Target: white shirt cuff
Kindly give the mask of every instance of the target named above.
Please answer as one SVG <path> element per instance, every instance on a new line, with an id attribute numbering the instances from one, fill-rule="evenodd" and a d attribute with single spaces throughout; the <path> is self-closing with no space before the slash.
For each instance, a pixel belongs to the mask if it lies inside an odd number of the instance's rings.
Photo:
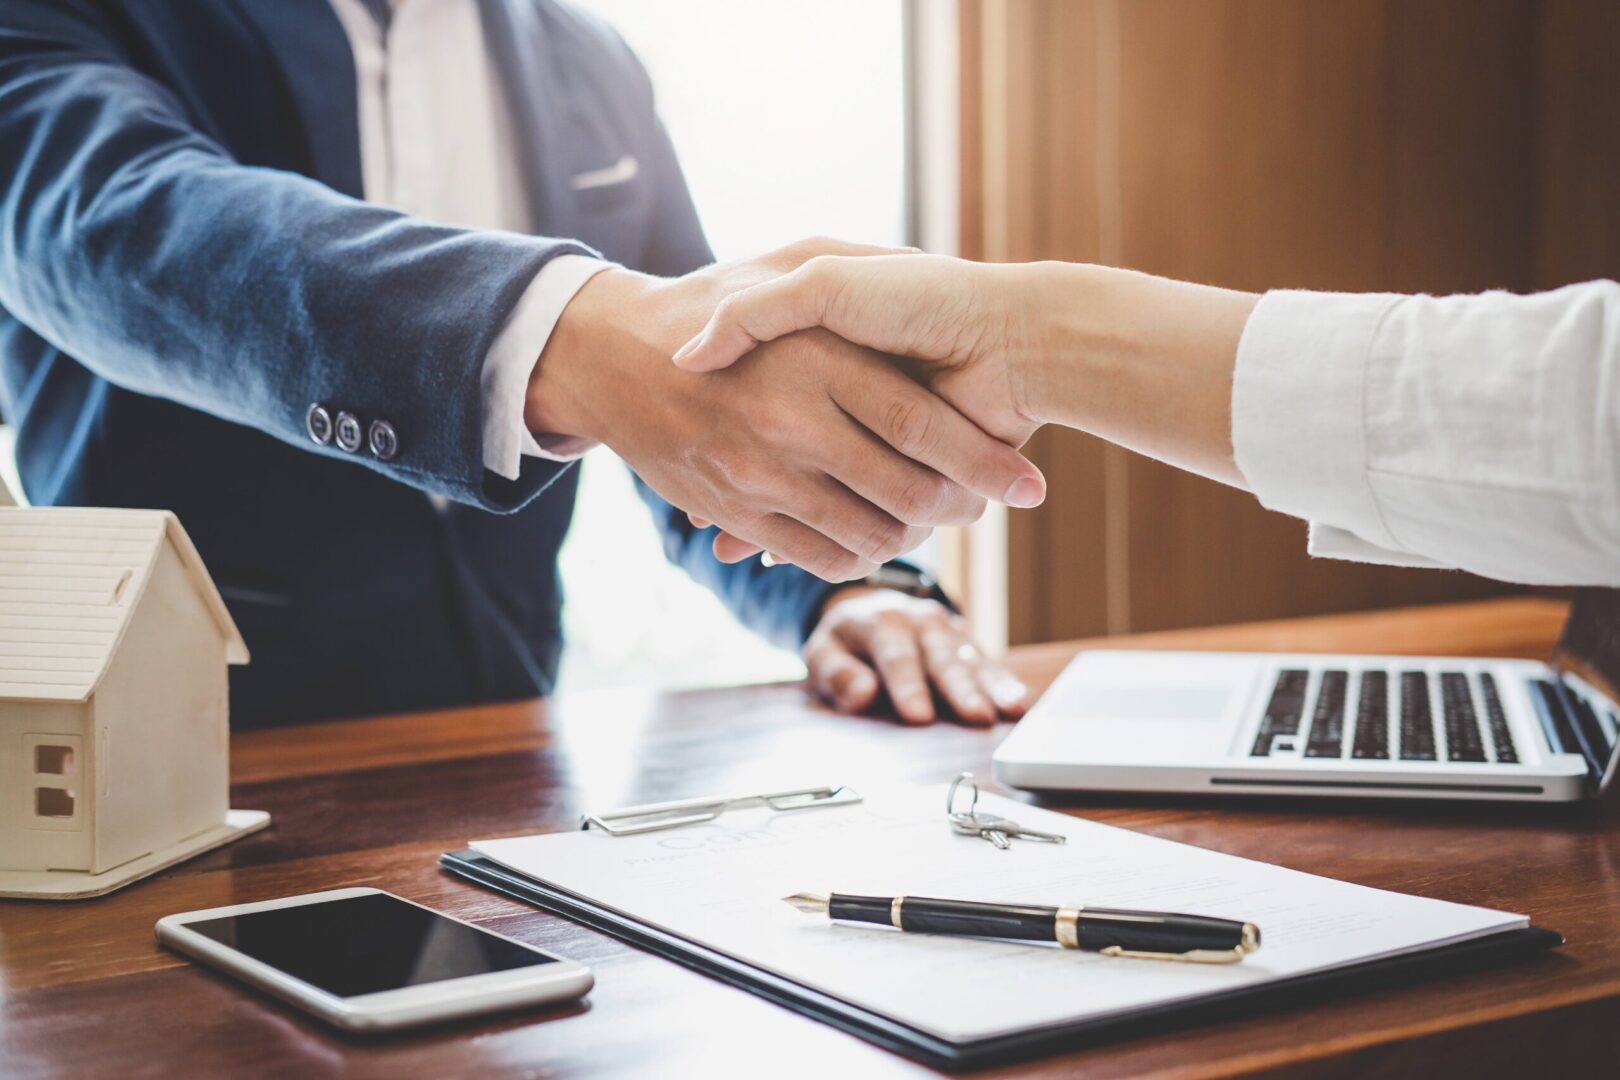
<path id="1" fill-rule="evenodd" d="M 523 454 L 555 461 L 573 461 L 597 444 L 591 440 L 565 435 L 542 435 L 538 441 L 529 431 L 523 419 L 527 387 L 534 368 L 565 307 L 589 279 L 613 264 L 595 258 L 571 254 L 554 257 L 542 268 L 524 292 L 486 356 L 481 377 L 484 467 L 506 479 L 517 480 Z"/>
<path id="2" fill-rule="evenodd" d="M 1317 522 L 1311 522 L 1309 526 L 1307 551 L 1312 556 L 1399 567 L 1431 569 L 1452 569 L 1449 565 L 1424 556 L 1398 549 L 1385 548 L 1368 542 L 1355 534 Z"/>
<path id="3" fill-rule="evenodd" d="M 1409 559 L 1384 523 L 1368 474 L 1365 386 L 1369 355 L 1381 322 L 1402 297 L 1385 294 L 1343 294 L 1273 291 L 1261 298 L 1244 328 L 1236 358 L 1232 398 L 1232 437 L 1235 461 L 1253 493 L 1265 507 L 1312 521 L 1312 553 L 1381 562 Z"/>

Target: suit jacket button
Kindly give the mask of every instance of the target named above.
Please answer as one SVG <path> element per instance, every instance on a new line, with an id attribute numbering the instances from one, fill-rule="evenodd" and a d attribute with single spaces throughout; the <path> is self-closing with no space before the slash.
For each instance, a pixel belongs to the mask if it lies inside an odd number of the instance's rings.
<path id="1" fill-rule="evenodd" d="M 372 452 L 380 461 L 390 461 L 396 456 L 398 449 L 398 440 L 394 427 L 386 420 L 374 420 L 369 426 L 369 445 Z"/>
<path id="2" fill-rule="evenodd" d="M 338 412 L 335 422 L 335 443 L 344 452 L 354 453 L 360 449 L 362 441 L 362 426 L 357 417 L 347 412 Z"/>
<path id="3" fill-rule="evenodd" d="M 311 439 L 318 445 L 325 445 L 331 443 L 333 436 L 333 423 L 328 410 L 318 403 L 311 405 L 306 415 L 306 428 Z"/>

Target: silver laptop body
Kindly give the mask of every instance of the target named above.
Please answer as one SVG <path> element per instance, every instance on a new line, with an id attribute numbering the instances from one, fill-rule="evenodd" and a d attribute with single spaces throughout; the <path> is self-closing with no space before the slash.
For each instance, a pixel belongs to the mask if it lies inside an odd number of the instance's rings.
<path id="1" fill-rule="evenodd" d="M 1592 799 L 1608 787 L 1620 758 L 1620 590 L 1579 590 L 1552 661 L 1361 655 L 1092 650 L 1078 655 L 993 754 L 995 779 L 1014 787 L 1071 790 L 1557 801 Z"/>

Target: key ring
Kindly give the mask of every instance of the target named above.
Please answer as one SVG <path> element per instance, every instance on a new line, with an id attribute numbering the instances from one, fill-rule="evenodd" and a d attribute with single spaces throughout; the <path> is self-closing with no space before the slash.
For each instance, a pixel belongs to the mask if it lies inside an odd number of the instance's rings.
<path id="1" fill-rule="evenodd" d="M 972 772 L 962 772 L 952 781 L 947 794 L 947 815 L 953 822 L 959 820 L 977 821 L 976 807 L 979 796 L 979 788 Z M 957 792 L 963 783 L 967 783 L 972 790 L 969 805 L 965 811 L 957 811 Z"/>

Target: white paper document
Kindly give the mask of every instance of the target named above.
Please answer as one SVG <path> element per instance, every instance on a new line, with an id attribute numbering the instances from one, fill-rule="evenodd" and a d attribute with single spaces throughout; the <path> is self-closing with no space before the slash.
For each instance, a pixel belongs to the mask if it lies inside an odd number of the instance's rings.
<path id="1" fill-rule="evenodd" d="M 473 849 L 510 870 L 944 1039 L 965 1041 L 1126 1011 L 1474 938 L 1529 925 L 1523 916 L 1363 887 L 1119 829 L 985 794 L 979 808 L 1069 838 L 1065 845 L 1014 840 L 1009 851 L 952 830 L 945 819 L 943 785 L 867 793 L 863 803 L 827 809 L 734 812 L 708 824 L 624 837 L 587 831 L 475 842 Z M 1048 945 L 911 933 L 799 913 L 781 899 L 798 891 L 920 896 L 1055 906 L 1068 904 L 1178 912 L 1254 922 L 1263 932 L 1261 949 L 1236 965 L 1208 965 L 1105 957 Z"/>

